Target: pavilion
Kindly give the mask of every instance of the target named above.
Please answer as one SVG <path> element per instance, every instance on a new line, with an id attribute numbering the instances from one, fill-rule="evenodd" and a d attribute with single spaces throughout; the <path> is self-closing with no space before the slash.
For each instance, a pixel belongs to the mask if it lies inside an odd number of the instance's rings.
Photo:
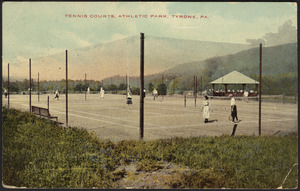
<path id="1" fill-rule="evenodd" d="M 259 82 L 255 81 L 257 80 L 252 79 L 245 75 L 235 70 L 211 82 L 212 86 L 212 95 L 215 96 L 229 96 L 227 95 L 232 94 L 235 96 L 243 96 L 245 90 L 245 86 L 249 84 L 255 84 L 256 90 L 256 92 L 257 92 Z M 243 91 L 241 92 L 228 92 L 227 86 L 230 84 L 236 85 L 240 85 L 240 83 L 243 87 Z M 226 92 L 215 92 L 214 88 L 216 84 L 220 84 L 224 85 L 225 91 Z M 249 96 L 257 96 L 257 93 L 253 92 L 251 92 L 250 91 Z"/>

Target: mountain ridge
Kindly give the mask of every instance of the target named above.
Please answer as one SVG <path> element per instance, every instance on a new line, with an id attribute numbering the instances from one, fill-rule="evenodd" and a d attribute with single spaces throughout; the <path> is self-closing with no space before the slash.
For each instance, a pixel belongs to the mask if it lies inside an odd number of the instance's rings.
<path id="1" fill-rule="evenodd" d="M 135 76 L 139 75 L 140 59 L 140 38 L 137 36 L 132 36 L 130 37 L 110 42 L 100 43 L 90 46 L 72 50 L 68 50 L 68 63 L 69 79 L 83 79 L 86 72 L 88 79 L 100 80 L 117 75 L 126 75 Z M 160 73 L 181 63 L 190 62 L 194 62 L 200 60 L 204 60 L 211 57 L 232 54 L 244 50 L 249 49 L 250 45 L 245 44 L 225 43 L 191 40 L 178 39 L 159 37 L 146 36 L 144 42 L 145 46 L 144 47 L 145 75 Z M 42 79 L 49 80 L 59 80 L 65 78 L 65 73 L 63 69 L 65 68 L 65 52 L 56 54 L 32 59 L 32 73 L 40 73 Z M 19 63 L 20 71 L 27 71 L 27 63 Z M 23 75 L 19 72 L 18 77 L 26 78 L 27 74 Z M 13 72 L 17 67 L 12 69 L 11 75 L 15 74 Z"/>
<path id="2" fill-rule="evenodd" d="M 203 76 L 205 83 L 207 83 L 231 72 L 237 70 L 245 75 L 258 80 L 259 72 L 259 47 L 241 51 L 237 53 L 218 57 L 216 56 L 203 60 L 192 62 L 182 63 L 158 73 L 145 76 L 145 84 L 152 82 L 158 83 L 163 82 L 163 79 L 170 81 L 175 78 L 185 81 L 192 81 L 193 76 Z M 262 47 L 262 73 L 263 77 L 274 76 L 278 76 L 278 77 L 286 75 L 293 76 L 297 76 L 297 64 L 298 66 L 297 57 L 297 43 L 288 43 L 288 44 L 266 47 Z M 115 83 L 123 81 L 123 77 L 118 75 L 118 78 L 108 78 L 104 80 L 108 84 L 111 80 Z M 131 76 L 131 85 L 139 87 L 139 76 Z M 184 84 L 188 84 L 191 82 L 187 82 Z"/>

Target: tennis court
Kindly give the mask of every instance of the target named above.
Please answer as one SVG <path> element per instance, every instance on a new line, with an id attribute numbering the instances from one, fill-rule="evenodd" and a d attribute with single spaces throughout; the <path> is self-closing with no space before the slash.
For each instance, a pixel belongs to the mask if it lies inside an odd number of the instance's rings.
<path id="1" fill-rule="evenodd" d="M 184 105 L 184 96 L 166 96 L 153 100 L 153 96 L 147 95 L 144 102 L 144 139 L 148 140 L 152 139 L 169 138 L 177 136 L 187 137 L 202 136 L 214 136 L 231 135 L 234 124 L 227 119 L 230 114 L 230 99 L 209 99 L 213 110 L 210 114 L 210 120 L 218 119 L 218 121 L 210 123 L 204 123 L 201 112 L 202 102 L 202 98 L 198 96 L 195 108 L 195 102 L 193 97 L 187 98 L 186 107 Z M 87 94 L 85 100 L 85 94 L 68 94 L 68 120 L 69 126 L 81 127 L 94 132 L 101 138 L 116 141 L 132 139 L 139 139 L 140 105 L 140 96 L 133 96 L 133 105 L 126 105 L 126 99 L 125 95 L 107 94 L 102 99 L 99 94 Z M 261 135 L 267 135 L 282 134 L 298 132 L 298 125 L 297 104 L 285 103 L 262 102 L 262 116 Z M 257 101 L 250 100 L 247 103 L 242 100 L 236 99 L 239 122 L 236 130 L 235 135 L 258 135 L 258 121 L 259 105 Z M 66 119 L 66 108 L 65 95 L 61 94 L 59 100 L 53 100 L 55 94 L 42 94 L 39 103 L 37 95 L 32 95 L 32 105 L 47 108 L 47 98 L 49 95 L 49 108 L 51 115 L 58 116 L 58 120 L 65 125 Z M 29 95 L 10 95 L 10 107 L 16 108 L 25 111 L 29 111 Z M 3 105 L 7 105 L 7 99 L 2 96 Z"/>

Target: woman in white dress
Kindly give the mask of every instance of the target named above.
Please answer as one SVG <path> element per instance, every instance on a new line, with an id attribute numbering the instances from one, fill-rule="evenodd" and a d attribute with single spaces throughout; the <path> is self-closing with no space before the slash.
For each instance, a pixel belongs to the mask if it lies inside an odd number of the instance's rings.
<path id="1" fill-rule="evenodd" d="M 208 119 L 210 116 L 210 107 L 209 103 L 208 96 L 204 96 L 203 107 L 202 105 L 203 118 L 206 120 L 203 122 L 208 123 Z"/>
<path id="2" fill-rule="evenodd" d="M 100 93 L 100 97 L 103 98 L 104 98 L 104 96 L 105 92 L 103 88 L 101 87 Z"/>

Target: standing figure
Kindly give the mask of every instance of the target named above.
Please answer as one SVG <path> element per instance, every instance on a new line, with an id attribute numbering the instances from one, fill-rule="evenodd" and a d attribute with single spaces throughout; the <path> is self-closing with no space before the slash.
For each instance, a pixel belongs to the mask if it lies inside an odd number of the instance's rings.
<path id="1" fill-rule="evenodd" d="M 105 92 L 103 88 L 101 87 L 100 93 L 100 97 L 103 98 L 104 98 L 104 96 Z"/>
<path id="2" fill-rule="evenodd" d="M 58 88 L 55 92 L 55 98 L 54 96 L 53 101 L 55 99 L 59 100 L 59 93 Z"/>
<path id="3" fill-rule="evenodd" d="M 154 88 L 153 92 L 153 96 L 154 100 L 158 97 L 158 93 L 156 89 Z"/>
<path id="4" fill-rule="evenodd" d="M 7 98 L 8 94 L 6 89 L 4 90 L 5 98 Z"/>
<path id="5" fill-rule="evenodd" d="M 203 118 L 205 119 L 204 123 L 208 123 L 209 122 L 208 119 L 210 116 L 210 105 L 208 100 L 208 96 L 204 96 L 204 99 L 202 108 Z"/>
<path id="6" fill-rule="evenodd" d="M 249 95 L 248 91 L 245 91 L 244 94 L 244 101 L 247 102 L 248 102 L 248 95 Z"/>
<path id="7" fill-rule="evenodd" d="M 126 104 L 132 104 L 133 103 L 132 100 L 132 95 L 131 90 L 128 86 L 126 98 Z"/>
<path id="8" fill-rule="evenodd" d="M 87 94 L 90 94 L 90 87 L 88 87 L 87 90 Z"/>
<path id="9" fill-rule="evenodd" d="M 237 107 L 235 101 L 235 99 L 231 93 L 229 97 L 231 98 L 231 108 L 232 122 L 239 122 L 238 120 L 237 113 Z M 235 120 L 236 118 L 236 121 Z"/>

